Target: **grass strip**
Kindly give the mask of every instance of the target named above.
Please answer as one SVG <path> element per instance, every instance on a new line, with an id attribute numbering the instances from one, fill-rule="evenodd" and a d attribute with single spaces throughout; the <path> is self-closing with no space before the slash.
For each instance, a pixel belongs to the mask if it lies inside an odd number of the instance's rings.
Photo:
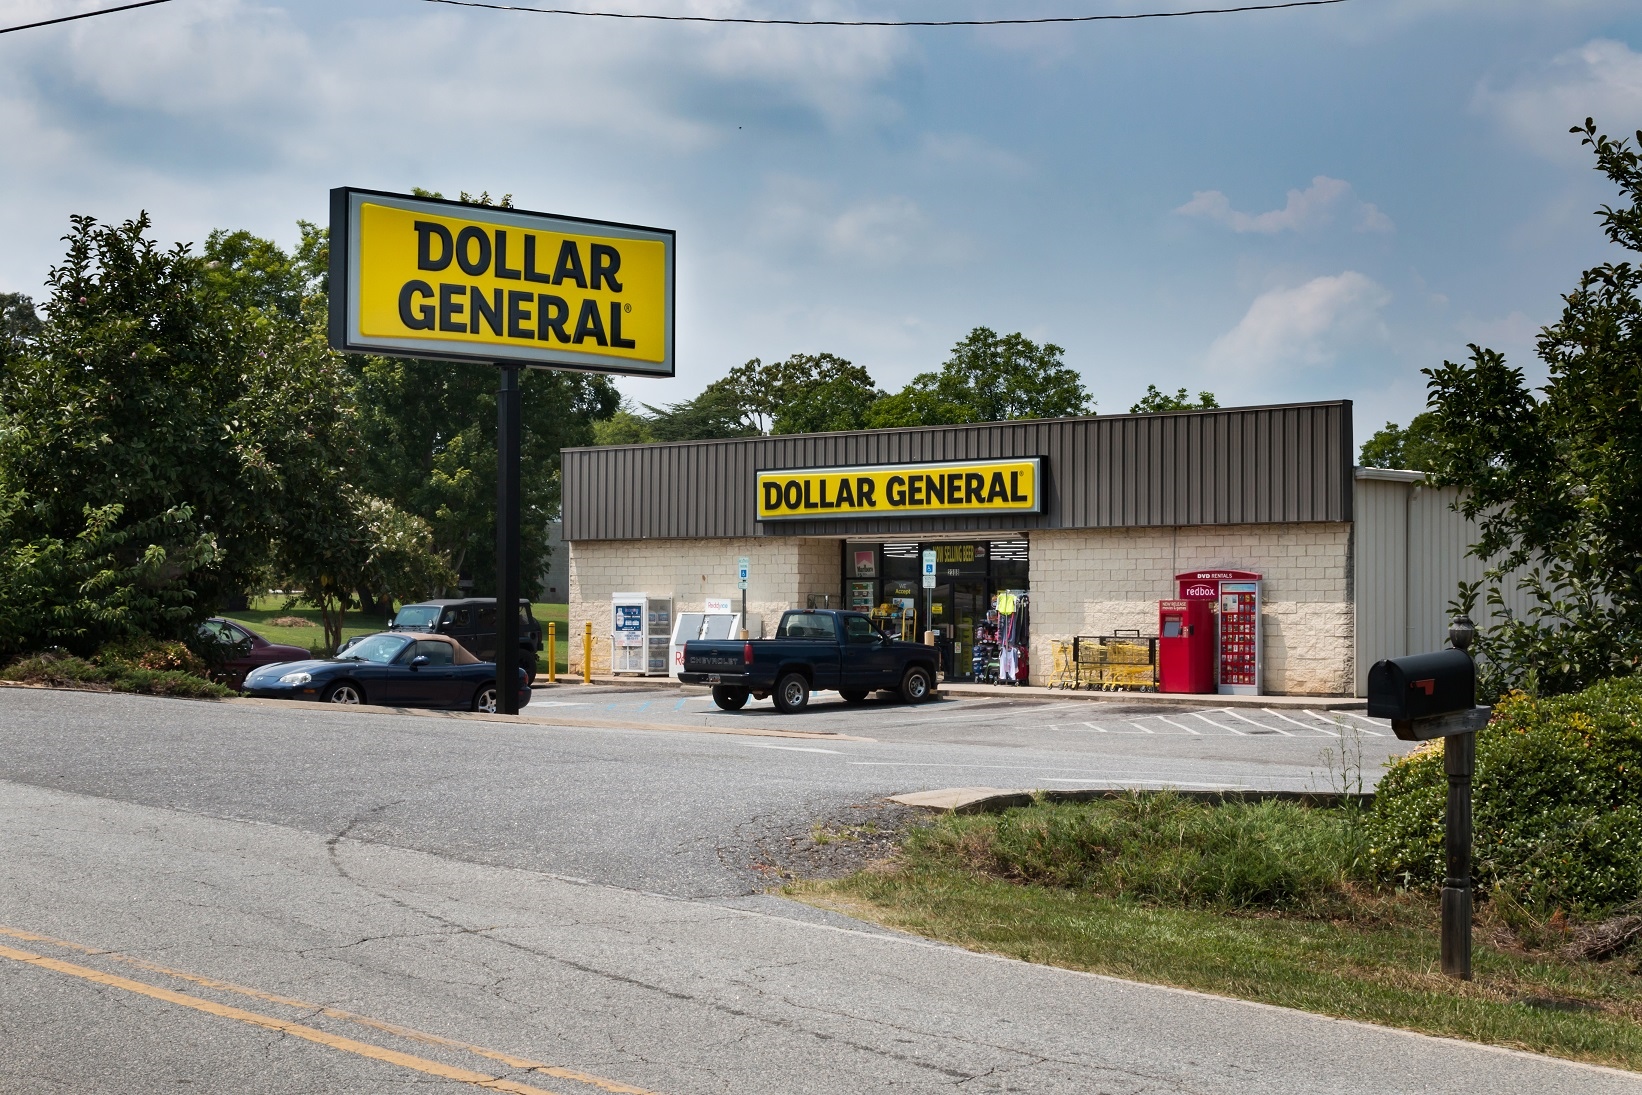
<path id="1" fill-rule="evenodd" d="M 1272 890 L 1257 863 L 1231 862 L 1291 852 L 1294 842 L 1349 851 L 1353 841 L 1331 838 L 1327 832 L 1354 819 L 1328 815 L 1295 821 L 1290 840 L 1278 839 L 1286 812 L 1240 806 L 1193 806 L 1154 798 L 1073 806 L 1034 806 L 991 817 L 947 817 L 908 833 L 899 857 L 842 879 L 793 883 L 785 892 L 816 906 L 967 948 L 1032 962 L 1189 989 L 1577 1060 L 1642 1071 L 1642 978 L 1632 957 L 1592 963 L 1525 949 L 1484 902 L 1474 950 L 1474 982 L 1453 982 L 1438 971 L 1438 905 L 1433 895 L 1378 891 L 1357 877 L 1352 862 L 1307 873 L 1312 891 Z M 1157 863 L 1178 863 L 1178 883 L 1158 877 Z M 1248 839 L 1214 848 L 1214 834 L 1234 832 Z M 1276 907 L 1255 907 L 1250 895 L 1275 894 Z M 1248 880 L 1205 890 L 1202 878 Z"/>

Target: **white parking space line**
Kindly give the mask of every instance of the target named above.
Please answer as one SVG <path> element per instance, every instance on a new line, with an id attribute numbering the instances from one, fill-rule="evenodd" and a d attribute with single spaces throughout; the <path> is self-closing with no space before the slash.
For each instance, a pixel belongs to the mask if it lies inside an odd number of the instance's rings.
<path id="1" fill-rule="evenodd" d="M 1285 736 L 1294 736 L 1291 732 L 1278 727 L 1268 726 L 1249 718 L 1234 710 L 1229 708 L 1222 709 L 1222 713 L 1226 714 L 1255 726 L 1261 730 L 1269 732 L 1274 731 Z"/>
<path id="2" fill-rule="evenodd" d="M 1152 716 L 1163 722 L 1181 729 L 1194 736 L 1201 736 L 1201 732 L 1190 726 L 1174 720 L 1165 716 Z"/>
<path id="3" fill-rule="evenodd" d="M 1387 724 L 1377 722 L 1349 711 L 1342 711 L 1337 714 L 1346 715 L 1367 724 L 1376 729 L 1361 731 L 1374 736 L 1385 736 L 1383 731 Z M 1316 712 L 1309 709 L 1305 712 L 1322 721 L 1328 722 L 1332 725 L 1337 725 L 1332 719 L 1328 719 Z"/>
<path id="4" fill-rule="evenodd" d="M 1304 729 L 1336 737 L 1340 736 L 1337 732 L 1323 727 L 1312 726 L 1301 722 L 1273 709 L 1262 709 L 1275 717 L 1291 723 Z"/>
<path id="5" fill-rule="evenodd" d="M 1199 719 L 1218 729 L 1224 730 L 1238 736 L 1247 736 L 1244 732 L 1234 727 L 1218 723 L 1203 714 L 1196 712 L 1189 712 L 1191 716 Z"/>

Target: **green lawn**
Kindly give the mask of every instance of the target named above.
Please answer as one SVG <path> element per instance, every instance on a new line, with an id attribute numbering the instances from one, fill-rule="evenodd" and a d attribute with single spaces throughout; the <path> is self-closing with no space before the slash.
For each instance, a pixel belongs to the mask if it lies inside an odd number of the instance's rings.
<path id="1" fill-rule="evenodd" d="M 1203 991 L 1352 1019 L 1642 1071 L 1642 953 L 1596 962 L 1525 948 L 1486 900 L 1479 904 L 1473 953 L 1474 981 L 1457 982 L 1440 975 L 1437 896 L 1377 890 L 1338 871 L 1332 878 L 1293 866 L 1295 840 L 1307 840 L 1321 857 L 1329 831 L 1351 835 L 1326 815 L 1307 818 L 1288 808 L 1149 808 L 1143 803 L 1024 809 L 986 818 L 941 818 L 905 834 L 898 857 L 841 880 L 794 882 L 784 892 L 818 906 L 967 948 L 1033 962 Z M 1265 906 L 1226 904 L 1271 889 L 1271 880 L 1292 882 L 1290 895 Z"/>
<path id="2" fill-rule="evenodd" d="M 252 599 L 250 609 L 224 613 L 225 618 L 241 622 L 271 642 L 292 644 L 313 649 L 322 643 L 324 637 L 318 610 L 301 604 L 286 610 L 283 597 L 264 596 Z M 568 606 L 563 604 L 533 603 L 532 613 L 544 630 L 544 649 L 548 622 L 556 622 L 558 631 L 557 658 L 559 675 L 566 673 L 568 649 L 566 634 L 568 623 Z M 344 616 L 343 638 L 386 630 L 389 620 L 372 613 L 349 611 Z M 271 620 L 284 617 L 297 617 L 309 621 L 311 626 L 274 625 Z M 546 674 L 545 648 L 538 660 L 538 673 Z"/>
<path id="3" fill-rule="evenodd" d="M 1438 971 L 1437 904 L 1420 901 L 1387 922 L 1366 923 L 1232 915 L 1201 910 L 1151 907 L 1118 899 L 981 878 L 955 871 L 904 870 L 889 874 L 865 873 L 842 881 L 797 883 L 785 892 L 817 906 L 967 948 L 1029 961 L 1248 999 L 1330 1015 L 1633 1069 L 1642 1069 L 1642 987 L 1628 959 L 1605 963 L 1565 963 L 1549 955 L 1531 956 L 1478 943 L 1474 951 L 1475 980 L 1467 985 L 1444 978 Z"/>

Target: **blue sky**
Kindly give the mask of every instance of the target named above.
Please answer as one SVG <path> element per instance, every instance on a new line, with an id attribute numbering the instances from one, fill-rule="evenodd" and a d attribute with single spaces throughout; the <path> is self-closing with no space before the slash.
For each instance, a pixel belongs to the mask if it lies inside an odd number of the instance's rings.
<path id="1" fill-rule="evenodd" d="M 457 9 L 408 0 L 177 0 L 169 4 L 0 38 L 0 289 L 39 294 L 72 212 L 119 220 L 147 208 L 163 241 L 201 241 L 212 227 L 247 228 L 290 244 L 297 218 L 323 220 L 330 186 L 510 192 L 523 208 L 672 227 L 679 232 L 678 378 L 621 381 L 624 392 L 647 404 L 686 398 L 742 360 L 827 350 L 857 361 L 890 390 L 937 364 L 973 325 L 1059 343 L 1105 413 L 1123 411 L 1151 384 L 1213 390 L 1224 404 L 1353 398 L 1359 441 L 1386 418 L 1404 421 L 1424 405 L 1421 370 L 1484 342 L 1537 376 L 1532 341 L 1584 267 L 1616 257 L 1590 212 L 1615 196 L 1567 128 L 1590 114 L 1611 134 L 1642 128 L 1642 6 L 1630 0 L 1354 0 L 1334 7 L 1146 22 L 1010 29 L 808 29 L 644 24 Z M 714 14 L 937 17 L 1142 11 L 1201 5 L 1159 0 L 577 0 L 585 7 Z M 6 0 L 0 24 L 100 7 L 95 0 Z"/>

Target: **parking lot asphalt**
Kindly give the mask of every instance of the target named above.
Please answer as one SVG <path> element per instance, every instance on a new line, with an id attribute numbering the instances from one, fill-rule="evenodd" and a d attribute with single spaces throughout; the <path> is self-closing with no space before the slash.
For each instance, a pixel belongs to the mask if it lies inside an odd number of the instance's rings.
<path id="1" fill-rule="evenodd" d="M 240 705 L 88 693 L 0 689 L 0 779 L 221 817 L 254 820 L 449 855 L 683 896 L 726 896 L 756 892 L 769 884 L 759 847 L 773 835 L 824 818 L 847 818 L 893 794 L 955 786 L 1187 788 L 1213 790 L 1337 790 L 1357 779 L 1370 788 L 1386 758 L 1407 749 L 1380 725 L 1346 717 L 1192 710 L 1165 714 L 1075 704 L 955 699 L 915 706 L 886 703 L 849 707 L 823 693 L 809 712 L 787 717 L 757 702 L 736 713 L 719 712 L 708 697 L 671 692 L 545 691 L 526 710 L 531 719 L 597 719 L 600 726 L 419 718 L 380 709 L 341 710 L 305 703 Z M 832 733 L 837 737 L 771 738 L 688 732 L 728 727 Z"/>

